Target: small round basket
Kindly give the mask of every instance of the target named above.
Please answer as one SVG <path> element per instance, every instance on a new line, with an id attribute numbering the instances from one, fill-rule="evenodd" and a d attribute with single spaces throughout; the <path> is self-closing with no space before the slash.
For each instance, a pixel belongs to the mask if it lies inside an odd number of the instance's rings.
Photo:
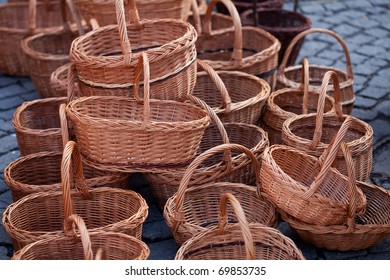
<path id="1" fill-rule="evenodd" d="M 89 233 L 83 220 L 80 216 L 73 214 L 67 218 L 64 222 L 66 230 L 64 231 L 63 236 L 59 236 L 40 240 L 26 246 L 13 254 L 12 260 L 86 260 L 101 259 L 98 252 L 104 252 L 103 256 L 105 260 L 146 260 L 150 254 L 150 250 L 144 242 L 131 236 L 122 233 L 105 231 Z M 73 230 L 73 223 L 78 230 Z"/>
<path id="2" fill-rule="evenodd" d="M 257 223 L 248 223 L 244 211 L 239 202 L 231 193 L 223 193 L 220 199 L 218 217 L 218 224 L 202 231 L 185 242 L 176 253 L 175 260 L 305 260 L 304 256 L 291 239 L 285 236 L 276 229 Z M 228 225 L 227 201 L 231 204 L 237 223 Z"/>

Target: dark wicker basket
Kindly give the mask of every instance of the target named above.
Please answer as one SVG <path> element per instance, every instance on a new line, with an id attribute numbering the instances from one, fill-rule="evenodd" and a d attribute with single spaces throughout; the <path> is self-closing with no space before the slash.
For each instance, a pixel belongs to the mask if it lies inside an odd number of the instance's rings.
<path id="1" fill-rule="evenodd" d="M 268 8 L 282 9 L 284 1 L 282 0 L 257 0 L 256 7 L 261 9 Z M 233 2 L 236 7 L 238 12 L 241 13 L 247 10 L 253 10 L 253 0 L 234 0 Z M 217 3 L 217 11 L 224 14 L 228 14 L 228 12 L 225 6 L 219 3 L 218 5 Z"/>

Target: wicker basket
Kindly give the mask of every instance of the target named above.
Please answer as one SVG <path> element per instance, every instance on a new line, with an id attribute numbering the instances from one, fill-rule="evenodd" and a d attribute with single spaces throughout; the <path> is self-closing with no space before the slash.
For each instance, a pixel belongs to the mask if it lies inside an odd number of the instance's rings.
<path id="1" fill-rule="evenodd" d="M 280 49 L 280 44 L 279 40 L 269 33 L 257 27 L 245 26 L 243 27 L 238 13 L 231 1 L 227 0 L 212 0 L 209 4 L 204 19 L 202 33 L 197 37 L 196 46 L 198 53 L 198 58 L 204 60 L 208 63 L 216 70 L 236 70 L 255 75 L 267 81 L 273 91 L 276 81 L 276 72 L 278 64 L 278 53 Z M 222 3 L 226 5 L 233 19 L 234 29 L 228 30 L 224 29 L 220 30 L 211 30 L 211 19 L 212 11 L 217 3 Z"/>
<path id="2" fill-rule="evenodd" d="M 132 17 L 131 24 L 126 24 L 124 18 L 124 9 L 123 0 L 116 0 L 118 24 L 114 25 L 103 26 L 75 39 L 72 44 L 70 53 L 71 61 L 75 64 L 82 96 L 103 95 L 127 95 L 134 82 L 136 65 L 142 51 L 146 51 L 150 60 L 150 83 L 152 98 L 161 99 L 184 100 L 188 94 L 192 93 L 196 78 L 196 53 L 195 42 L 197 38 L 197 33 L 191 24 L 178 19 L 168 18 L 164 19 L 144 20 L 140 21 L 137 16 Z M 131 14 L 137 15 L 134 0 L 129 0 L 129 8 Z"/>
<path id="3" fill-rule="evenodd" d="M 63 149 L 61 127 L 59 113 L 60 104 L 66 104 L 66 97 L 54 97 L 52 98 L 39 99 L 25 102 L 16 109 L 13 115 L 12 123 L 15 130 L 19 149 L 22 156 L 45 151 L 62 152 Z"/>
<path id="4" fill-rule="evenodd" d="M 73 214 L 67 218 L 64 222 L 70 224 L 65 227 L 68 231 L 64 231 L 62 236 L 53 237 L 40 240 L 26 246 L 13 254 L 12 260 L 87 260 L 100 259 L 111 260 L 146 260 L 150 254 L 150 250 L 144 242 L 131 236 L 122 233 L 105 231 L 89 233 L 83 220 L 80 216 Z M 78 232 L 72 230 L 72 223 L 78 230 Z M 101 256 L 99 252 L 105 252 Z"/>
<path id="5" fill-rule="evenodd" d="M 331 30 L 318 28 L 312 28 L 298 34 L 291 42 L 286 51 L 278 71 L 276 89 L 288 87 L 297 88 L 299 87 L 302 73 L 302 65 L 286 67 L 290 55 L 295 45 L 308 34 L 319 33 L 328 35 L 336 39 L 342 47 L 345 55 L 346 65 L 346 71 L 333 67 L 321 65 L 310 65 L 310 70 L 309 74 L 310 82 L 310 90 L 319 92 L 322 79 L 325 73 L 330 70 L 335 71 L 338 75 L 340 83 L 341 102 L 344 114 L 350 114 L 352 110 L 355 99 L 355 96 L 353 88 L 354 80 L 350 56 L 347 46 L 341 37 Z M 333 84 L 328 89 L 328 94 L 332 96 L 334 91 Z"/>
<path id="6" fill-rule="evenodd" d="M 194 101 L 199 104 L 208 111 L 215 123 L 206 129 L 196 155 L 199 155 L 209 149 L 219 145 L 232 143 L 242 145 L 251 150 L 251 151 L 259 161 L 262 153 L 268 145 L 268 141 L 267 134 L 260 128 L 254 125 L 239 123 L 222 123 L 213 110 L 202 101 L 193 96 Z M 251 160 L 244 153 L 226 153 L 224 157 L 214 156 L 210 159 L 205 161 L 194 171 L 188 184 L 189 186 L 200 185 L 212 182 L 225 182 L 240 183 L 248 185 L 256 185 L 256 176 L 252 166 Z M 186 167 L 182 169 L 157 173 L 144 173 L 144 176 L 148 182 L 158 206 L 163 209 L 168 199 L 177 192 L 182 178 L 186 171 Z"/>
<path id="7" fill-rule="evenodd" d="M 89 189 L 84 178 L 81 158 L 75 142 L 69 141 L 64 150 L 61 166 L 62 191 L 48 191 L 31 194 L 9 205 L 3 215 L 2 224 L 6 232 L 11 238 L 16 251 L 28 244 L 44 238 L 58 236 L 63 234 L 63 220 L 73 214 L 78 214 L 83 218 L 91 232 L 112 231 L 124 233 L 141 239 L 143 223 L 148 215 L 148 206 L 142 196 L 133 191 L 102 186 L 98 188 Z M 71 190 L 71 184 L 75 184 L 76 190 Z M 72 177 L 71 169 L 75 172 Z M 71 180 L 74 176 L 76 180 Z M 44 170 L 46 175 L 48 171 Z"/>
<path id="8" fill-rule="evenodd" d="M 179 19 L 186 21 L 190 12 L 192 0 L 136 0 L 137 9 L 141 19 L 151 19 L 168 18 Z M 93 18 L 96 19 L 100 26 L 104 26 L 117 23 L 115 4 L 115 0 L 74 0 L 75 5 L 77 6 L 83 18 L 88 21 Z M 125 19 L 128 19 L 127 14 Z"/>
<path id="9" fill-rule="evenodd" d="M 351 188 L 350 179 L 331 166 L 335 158 L 341 142 L 345 135 L 348 128 L 349 117 L 347 118 L 334 138 L 331 143 L 319 159 L 295 148 L 282 145 L 274 145 L 265 149 L 262 159 L 261 176 L 261 180 L 264 191 L 272 202 L 281 210 L 291 215 L 296 218 L 308 223 L 320 225 L 333 225 L 342 224 L 345 220 L 348 214 L 348 205 L 350 201 L 349 193 Z M 360 214 L 364 212 L 366 204 L 366 199 L 361 190 L 358 190 L 357 205 L 357 209 Z"/>
<path id="10" fill-rule="evenodd" d="M 318 113 L 296 116 L 289 119 L 284 123 L 282 132 L 283 144 L 305 151 L 308 154 L 319 157 L 322 154 L 345 120 L 349 115 L 343 114 L 339 100 L 339 91 L 337 75 L 334 71 L 326 72 L 323 82 L 321 94 L 325 95 L 329 80 L 333 77 L 334 95 L 336 102 L 336 112 L 323 114 L 323 108 L 318 107 Z M 368 123 L 351 116 L 348 130 L 344 138 L 352 154 L 356 172 L 357 180 L 362 181 L 367 181 L 371 173 L 373 158 L 373 129 Z M 347 168 L 341 151 L 336 158 L 335 167 L 342 173 L 347 175 Z"/>
<path id="11" fill-rule="evenodd" d="M 285 236 L 276 229 L 257 223 L 248 223 L 239 201 L 230 193 L 224 193 L 221 197 L 218 215 L 218 225 L 206 229 L 188 240 L 180 247 L 175 256 L 175 260 L 256 260 L 305 260 L 304 256 L 291 239 Z M 228 224 L 227 202 L 230 202 L 237 220 L 236 224 Z"/>
<path id="12" fill-rule="evenodd" d="M 283 212 L 282 215 L 283 219 L 288 222 L 291 227 L 303 241 L 319 248 L 324 248 L 328 250 L 338 250 L 342 251 L 363 250 L 380 243 L 390 235 L 390 192 L 381 187 L 363 182 L 357 181 L 355 186 L 362 190 L 367 199 L 366 212 L 362 215 L 358 215 L 356 209 L 356 204 L 350 203 L 348 211 L 348 216 L 341 225 L 323 226 L 305 223 Z M 348 161 L 353 162 L 349 151 L 346 153 L 349 157 Z M 348 150 L 346 143 L 343 149 Z"/>
<path id="13" fill-rule="evenodd" d="M 207 72 L 198 72 L 197 79 L 193 94 L 207 103 L 218 115 L 222 122 L 243 123 L 258 125 L 263 111 L 263 108 L 270 94 L 271 89 L 268 83 L 264 80 L 253 75 L 238 71 L 215 71 L 205 62 L 198 60 L 198 66 Z"/>
<path id="14" fill-rule="evenodd" d="M 252 25 L 261 28 L 275 36 L 281 42 L 281 48 L 279 52 L 278 60 L 279 64 L 282 60 L 286 50 L 294 37 L 300 33 L 311 28 L 312 27 L 312 23 L 310 19 L 302 14 L 294 11 L 279 9 L 265 9 L 261 8 L 256 10 L 257 16 L 255 23 L 253 9 L 249 9 L 242 13 L 241 14 L 241 18 L 243 25 Z M 304 38 L 297 42 L 292 50 L 286 65 L 288 66 L 295 64 L 296 59 L 304 42 Z"/>
<path id="15" fill-rule="evenodd" d="M 136 172 L 160 172 L 167 169 L 187 166 L 195 156 L 205 129 L 210 124 L 210 118 L 207 112 L 193 105 L 177 101 L 149 99 L 149 75 L 150 71 L 146 51 L 140 57 L 136 72 L 137 79 L 134 84 L 134 99 L 122 96 L 102 96 L 82 97 L 70 102 L 67 107 L 67 115 L 73 123 L 77 141 L 84 159 L 93 166 L 113 171 Z M 144 100 L 140 98 L 138 94 L 139 78 L 143 71 L 144 78 Z"/>
<path id="16" fill-rule="evenodd" d="M 321 95 L 308 89 L 308 63 L 305 57 L 302 62 L 304 66 L 305 71 L 299 88 L 285 88 L 277 90 L 271 93 L 268 99 L 265 107 L 265 111 L 260 122 L 260 126 L 268 133 L 270 144 L 282 144 L 282 137 L 283 125 L 286 120 L 294 116 L 307 113 L 317 112 L 317 107 L 322 104 L 324 108 L 325 112 L 334 112 L 334 101 L 332 97 L 326 95 L 326 92 Z"/>
<path id="17" fill-rule="evenodd" d="M 257 0 L 256 3 L 256 8 L 263 9 L 275 8 L 276 9 L 281 9 L 283 8 L 284 0 Z M 247 10 L 253 10 L 253 0 L 233 0 L 233 2 L 235 6 L 240 14 L 246 11 Z M 219 3 L 218 2 L 217 7 L 218 12 L 225 13 L 223 14 L 228 14 L 228 11 L 225 6 Z"/>
<path id="18" fill-rule="evenodd" d="M 252 166 L 256 173 L 256 178 L 259 178 L 260 165 L 258 160 L 249 149 L 237 144 L 223 144 L 212 148 L 201 154 L 190 164 L 182 178 L 180 185 L 176 194 L 169 198 L 164 208 L 164 219 L 171 230 L 175 240 L 179 245 L 196 234 L 213 225 L 217 224 L 218 218 L 218 201 L 223 192 L 231 192 L 240 202 L 249 221 L 263 224 L 267 226 L 276 227 L 279 223 L 279 219 L 277 210 L 264 195 L 258 180 L 256 182 L 257 187 L 240 183 L 220 182 L 214 182 L 188 187 L 188 184 L 194 172 L 201 163 L 215 154 L 232 150 L 246 154 L 251 160 Z M 229 215 L 229 220 L 236 221 L 235 216 Z"/>
<path id="19" fill-rule="evenodd" d="M 25 75 L 29 74 L 25 62 L 21 45 L 21 41 L 28 35 L 51 31 L 60 30 L 63 26 L 63 20 L 61 13 L 60 1 L 48 1 L 45 3 L 34 0 L 30 0 L 29 2 L 13 3 L 7 3 L 0 6 L 0 72 L 9 75 Z"/>

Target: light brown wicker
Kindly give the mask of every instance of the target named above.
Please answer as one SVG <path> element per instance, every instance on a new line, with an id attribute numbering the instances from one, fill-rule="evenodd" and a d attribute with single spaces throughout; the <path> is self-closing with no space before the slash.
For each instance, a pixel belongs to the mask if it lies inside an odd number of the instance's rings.
<path id="1" fill-rule="evenodd" d="M 278 64 L 278 53 L 281 47 L 279 40 L 269 33 L 260 28 L 248 26 L 243 27 L 238 13 L 232 2 L 227 0 L 212 0 L 209 3 L 204 19 L 202 31 L 196 42 L 196 48 L 198 52 L 198 58 L 204 60 L 208 63 L 216 70 L 236 70 L 255 75 L 267 81 L 273 91 L 276 81 L 276 72 Z M 233 19 L 234 29 L 228 30 L 224 29 L 220 30 L 212 30 L 211 23 L 212 11 L 217 3 L 223 3 L 228 9 Z"/>
<path id="2" fill-rule="evenodd" d="M 268 141 L 267 134 L 260 128 L 254 125 L 239 123 L 222 123 L 213 110 L 204 101 L 192 96 L 193 100 L 207 110 L 214 122 L 211 126 L 207 127 L 204 134 L 197 153 L 199 155 L 209 149 L 219 145 L 232 143 L 243 145 L 250 150 L 259 161 L 262 153 L 268 145 Z M 194 171 L 187 186 L 199 185 L 212 182 L 225 182 L 240 183 L 248 185 L 256 185 L 256 179 L 255 171 L 252 166 L 251 160 L 245 154 L 241 153 L 229 152 L 222 156 L 214 156 L 204 162 Z M 144 176 L 148 182 L 158 206 L 163 209 L 167 200 L 177 192 L 182 178 L 186 171 L 186 167 L 172 171 L 167 170 L 159 173 L 144 173 Z"/>
<path id="3" fill-rule="evenodd" d="M 367 199 L 367 204 L 365 213 L 361 215 L 357 214 L 356 208 L 356 204 L 352 203 L 349 204 L 348 215 L 341 225 L 323 226 L 305 223 L 283 212 L 282 213 L 283 219 L 288 222 L 291 227 L 304 242 L 315 246 L 319 248 L 324 248 L 328 250 L 338 250 L 342 251 L 363 250 L 380 243 L 390 235 L 390 192 L 384 188 L 368 183 L 357 181 L 355 186 L 362 190 Z M 353 162 L 348 146 L 345 144 L 341 147 L 345 150 L 344 152 L 347 156 L 347 161 Z M 352 163 L 347 166 L 353 166 Z"/>
<path id="4" fill-rule="evenodd" d="M 152 19 L 169 18 L 180 19 L 186 22 L 191 8 L 191 0 L 135 0 L 140 19 Z M 100 26 L 104 26 L 117 23 L 115 8 L 115 0 L 74 0 L 74 2 L 78 8 L 82 17 L 88 21 L 93 18 L 96 19 Z M 126 15 L 126 20 L 131 18 Z M 124 3 L 128 5 L 129 0 Z"/>
<path id="5" fill-rule="evenodd" d="M 277 90 L 271 93 L 267 101 L 264 114 L 263 114 L 259 125 L 268 133 L 270 144 L 282 144 L 282 137 L 283 123 L 288 119 L 294 116 L 306 113 L 317 112 L 317 107 L 321 104 L 325 104 L 323 109 L 327 112 L 334 112 L 334 101 L 332 97 L 326 95 L 326 91 L 322 96 L 308 88 L 308 75 L 309 71 L 307 59 L 305 57 L 302 62 L 304 71 L 305 74 L 302 77 L 301 83 L 299 88 L 285 88 Z"/>
<path id="6" fill-rule="evenodd" d="M 58 30 L 63 28 L 63 21 L 61 13 L 60 1 L 55 1 L 39 2 L 35 0 L 30 0 L 29 2 L 13 3 L 6 3 L 0 6 L 0 72 L 10 75 L 25 75 L 29 74 L 25 63 L 23 53 L 21 47 L 21 40 L 27 36 L 32 34 L 36 34 L 41 32 Z"/>
<path id="7" fill-rule="evenodd" d="M 60 104 L 66 104 L 66 97 L 53 97 L 51 98 L 39 99 L 25 102 L 16 109 L 13 115 L 12 122 L 16 134 L 19 150 L 22 156 L 45 151 L 62 152 L 63 149 L 61 127 L 59 113 Z"/>
<path id="8" fill-rule="evenodd" d="M 142 51 L 146 51 L 149 57 L 150 69 L 150 83 L 152 98 L 180 100 L 186 99 L 186 95 L 192 93 L 196 78 L 196 52 L 195 43 L 197 36 L 195 29 L 190 23 L 177 19 L 170 18 L 149 20 L 139 20 L 134 0 L 128 0 L 129 11 L 131 15 L 131 24 L 124 21 L 125 14 L 123 0 L 115 0 L 118 20 L 118 24 L 103 26 L 75 39 L 72 44 L 70 53 L 71 61 L 75 64 L 82 96 L 103 95 L 127 95 L 134 82 L 136 65 Z"/>
<path id="9" fill-rule="evenodd" d="M 323 81 L 321 94 L 326 94 L 328 83 L 331 78 L 333 79 L 334 91 L 334 95 L 336 103 L 336 112 L 332 112 L 323 114 L 323 104 L 319 105 L 317 113 L 296 116 L 289 119 L 284 123 L 282 132 L 283 144 L 302 150 L 311 155 L 319 157 L 324 151 L 348 115 L 343 114 L 339 100 L 339 90 L 337 73 L 330 71 L 325 74 Z M 367 181 L 371 173 L 373 160 L 372 156 L 373 144 L 373 129 L 368 123 L 351 116 L 348 130 L 344 138 L 351 152 L 354 163 L 357 180 L 362 181 Z M 336 158 L 335 167 L 342 173 L 347 175 L 347 167 L 340 151 Z"/>
<path id="10" fill-rule="evenodd" d="M 300 250 L 291 239 L 275 229 L 258 223 L 248 223 L 244 211 L 239 202 L 232 193 L 223 193 L 220 199 L 218 217 L 218 224 L 202 231 L 185 242 L 176 253 L 175 260 L 254 260 L 304 260 L 305 258 Z M 237 220 L 236 224 L 228 224 L 227 201 L 231 204 L 235 216 Z"/>
<path id="11" fill-rule="evenodd" d="M 207 103 L 218 115 L 222 122 L 229 122 L 244 123 L 258 125 L 263 111 L 263 108 L 270 94 L 271 90 L 269 84 L 264 80 L 256 77 L 256 76 L 239 71 L 216 71 L 209 65 L 203 61 L 198 60 L 198 68 L 205 70 L 197 73 L 197 80 L 193 94 Z"/>
<path id="12" fill-rule="evenodd" d="M 67 115 L 73 123 L 77 141 L 84 159 L 93 166 L 113 171 L 136 172 L 160 172 L 167 169 L 187 166 L 194 157 L 201 141 L 204 131 L 210 122 L 210 118 L 206 111 L 191 104 L 170 100 L 149 99 L 150 92 L 149 85 L 149 75 L 150 71 L 146 52 L 142 52 L 136 71 L 136 79 L 134 85 L 134 98 L 122 96 L 102 96 L 82 97 L 70 102 L 67 107 Z M 138 92 L 139 78 L 143 71 L 144 79 L 144 100 L 140 98 Z"/>
<path id="13" fill-rule="evenodd" d="M 30 244 L 18 251 L 12 256 L 12 260 L 95 260 L 146 260 L 150 254 L 150 250 L 144 242 L 131 236 L 122 233 L 105 231 L 89 233 L 84 222 L 80 216 L 73 214 L 67 218 L 64 222 L 70 225 L 65 226 L 66 229 L 61 236 L 59 235 L 55 237 L 43 239 Z M 72 228 L 74 224 L 77 231 Z"/>
<path id="14" fill-rule="evenodd" d="M 346 119 L 331 143 L 319 159 L 293 147 L 281 145 L 274 145 L 266 148 L 262 156 L 261 177 L 261 181 L 264 191 L 272 202 L 281 210 L 305 222 L 320 225 L 333 225 L 342 224 L 345 220 L 348 214 L 348 205 L 350 201 L 351 184 L 349 183 L 351 179 L 342 174 L 331 166 L 339 149 L 340 143 L 344 137 L 348 128 L 348 123 L 352 120 L 349 118 Z M 363 214 L 366 204 L 366 199 L 361 190 L 358 190 L 357 205 L 357 211 Z"/>
<path id="15" fill-rule="evenodd" d="M 298 42 L 307 35 L 317 33 L 329 35 L 337 40 L 340 44 L 345 54 L 346 66 L 346 71 L 334 67 L 322 65 L 310 65 L 310 70 L 309 74 L 310 82 L 310 90 L 319 92 L 322 79 L 325 73 L 330 70 L 335 71 L 338 75 L 340 86 L 341 102 L 344 114 L 350 114 L 352 110 L 355 99 L 355 94 L 353 88 L 354 78 L 350 56 L 347 45 L 341 37 L 331 30 L 319 28 L 311 28 L 298 34 L 291 42 L 286 51 L 278 70 L 277 79 L 277 89 L 287 87 L 298 88 L 300 85 L 301 73 L 302 67 L 299 65 L 286 67 L 287 61 L 294 46 Z M 328 94 L 332 96 L 334 89 L 333 85 L 330 85 L 328 89 Z"/>
<path id="16" fill-rule="evenodd" d="M 272 203 L 267 199 L 262 190 L 259 180 L 260 163 L 250 150 L 241 145 L 235 144 L 223 144 L 212 148 L 199 155 L 189 166 L 183 176 L 176 194 L 168 199 L 163 211 L 164 219 L 172 232 L 175 240 L 179 244 L 181 244 L 196 234 L 218 222 L 218 202 L 222 193 L 227 192 L 231 192 L 240 202 L 249 221 L 263 224 L 268 226 L 275 227 L 279 224 L 278 212 Z M 216 154 L 231 150 L 243 153 L 250 158 L 253 167 L 256 173 L 256 187 L 247 185 L 242 183 L 220 182 L 214 182 L 188 187 L 188 184 L 194 172 L 203 161 Z M 236 221 L 235 217 L 229 214 L 229 220 Z"/>
<path id="17" fill-rule="evenodd" d="M 71 15 L 77 26 L 77 31 L 71 26 L 67 19 L 69 12 L 65 9 L 63 29 L 55 31 L 49 31 L 43 32 L 27 37 L 21 41 L 21 46 L 25 61 L 25 65 L 30 77 L 41 97 L 54 97 L 61 96 L 50 87 L 50 74 L 63 64 L 70 62 L 69 54 L 71 43 L 75 38 L 84 34 L 87 26 L 83 26 L 75 8 L 71 1 L 66 1 L 68 4 L 68 10 L 71 11 Z"/>
<path id="18" fill-rule="evenodd" d="M 3 213 L 2 224 L 6 232 L 11 238 L 16 251 L 28 244 L 44 238 L 63 235 L 64 219 L 72 214 L 78 214 L 83 218 L 90 232 L 112 231 L 124 233 L 141 239 L 143 223 L 148 215 L 148 206 L 142 196 L 131 190 L 101 186 L 97 188 L 88 188 L 84 178 L 81 156 L 75 142 L 69 141 L 64 149 L 61 166 L 61 182 L 62 191 L 47 191 L 31 194 L 9 205 Z M 44 170 L 46 175 L 48 171 Z"/>

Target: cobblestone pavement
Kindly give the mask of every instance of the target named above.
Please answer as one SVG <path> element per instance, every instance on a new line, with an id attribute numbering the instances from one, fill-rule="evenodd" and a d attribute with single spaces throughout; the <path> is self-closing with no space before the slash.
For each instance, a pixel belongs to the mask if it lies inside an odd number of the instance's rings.
<path id="1" fill-rule="evenodd" d="M 301 0 L 298 11 L 311 18 L 314 27 L 328 28 L 342 36 L 350 51 L 355 77 L 354 87 L 356 96 L 356 100 L 352 115 L 369 123 L 374 128 L 374 164 L 371 179 L 374 183 L 390 190 L 390 83 L 390 0 L 305 1 Z M 11 121 L 15 109 L 25 101 L 33 100 L 40 97 L 29 77 L 13 77 L 0 74 L 0 215 L 12 201 L 9 189 L 3 180 L 3 171 L 6 165 L 20 156 L 13 127 Z M 153 200 L 147 183 L 140 176 L 134 183 L 133 188 L 141 193 L 146 199 L 150 206 L 150 213 L 144 225 L 143 238 L 151 249 L 150 259 L 173 259 L 178 247 L 165 223 L 161 214 Z M 306 245 L 296 237 L 286 223 L 282 223 L 280 227 L 281 231 L 294 240 L 307 259 L 390 259 L 390 237 L 380 244 L 366 250 L 345 252 L 322 250 Z M 332 65 L 338 68 L 345 69 L 345 59 L 341 48 L 333 38 L 312 35 L 307 37 L 301 53 L 309 57 L 309 62 L 324 65 Z M 13 252 L 12 243 L 0 224 L 0 260 L 9 260 Z M 285 1 L 285 9 L 291 10 L 293 6 L 293 1 Z"/>

